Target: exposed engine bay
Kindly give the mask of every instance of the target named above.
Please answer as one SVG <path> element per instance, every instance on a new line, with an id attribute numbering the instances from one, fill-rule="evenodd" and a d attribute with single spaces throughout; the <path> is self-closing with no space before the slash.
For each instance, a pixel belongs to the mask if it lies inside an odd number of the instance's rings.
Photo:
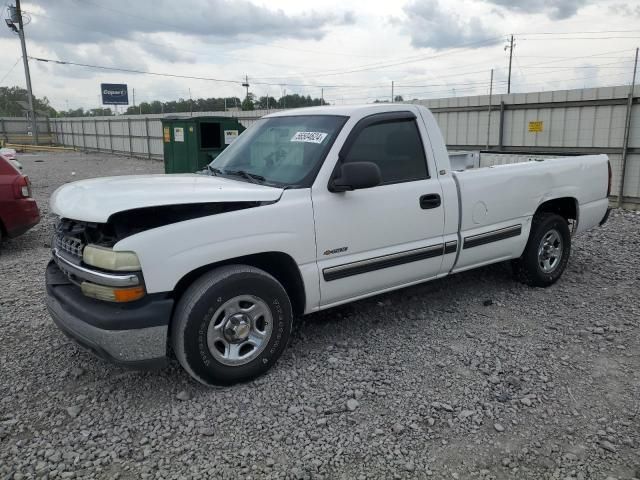
<path id="1" fill-rule="evenodd" d="M 65 218 L 61 218 L 56 225 L 56 244 L 63 239 L 73 239 L 78 243 L 78 247 L 90 244 L 111 247 L 121 240 L 130 236 L 144 231 L 163 226 L 206 216 L 215 215 L 260 206 L 265 202 L 226 202 L 222 203 L 206 203 L 160 206 L 148 207 L 123 211 L 113 214 L 106 223 L 83 222 Z M 81 252 L 73 252 L 78 256 Z"/>

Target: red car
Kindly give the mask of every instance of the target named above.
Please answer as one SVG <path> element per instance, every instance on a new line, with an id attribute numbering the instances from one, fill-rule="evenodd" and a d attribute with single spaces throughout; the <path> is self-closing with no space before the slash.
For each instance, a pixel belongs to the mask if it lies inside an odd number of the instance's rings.
<path id="1" fill-rule="evenodd" d="M 32 197 L 31 184 L 28 177 L 24 175 L 7 159 L 0 154 L 0 242 L 4 237 L 13 238 L 22 234 L 38 223 L 40 219 L 40 213 L 35 201 Z"/>

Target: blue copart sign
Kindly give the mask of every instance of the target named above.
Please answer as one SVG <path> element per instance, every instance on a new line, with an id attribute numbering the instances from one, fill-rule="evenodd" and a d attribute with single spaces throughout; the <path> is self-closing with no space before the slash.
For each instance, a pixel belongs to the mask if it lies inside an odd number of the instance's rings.
<path id="1" fill-rule="evenodd" d="M 102 104 L 107 105 L 129 105 L 128 96 L 128 90 L 126 84 L 112 84 L 102 83 L 101 86 Z"/>

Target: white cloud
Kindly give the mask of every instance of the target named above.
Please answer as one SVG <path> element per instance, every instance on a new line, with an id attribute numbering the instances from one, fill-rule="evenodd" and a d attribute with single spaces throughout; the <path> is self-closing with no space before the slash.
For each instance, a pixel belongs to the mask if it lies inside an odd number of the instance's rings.
<path id="1" fill-rule="evenodd" d="M 514 12 L 529 13 L 542 13 L 549 16 L 550 18 L 559 20 L 569 18 L 573 16 L 584 6 L 591 2 L 589 0 L 486 0 L 489 2 Z"/>
<path id="2" fill-rule="evenodd" d="M 194 97 L 245 95 L 241 83 L 247 73 L 253 94 L 280 96 L 284 91 L 319 97 L 324 86 L 324 98 L 332 102 L 362 102 L 391 96 L 391 82 L 395 81 L 395 93 L 410 98 L 461 95 L 488 94 L 489 69 L 495 68 L 494 94 L 506 91 L 507 57 L 501 40 L 494 44 L 493 37 L 515 33 L 514 91 L 533 91 L 541 89 L 581 87 L 584 83 L 596 81 L 605 86 L 629 82 L 636 39 L 620 39 L 626 34 L 604 35 L 602 40 L 568 40 L 566 33 L 599 30 L 630 30 L 629 19 L 636 14 L 637 1 L 607 0 L 586 5 L 570 0 L 562 12 L 547 0 L 525 5 L 519 0 L 512 7 L 502 6 L 507 0 L 395 0 L 325 0 L 315 3 L 312 11 L 301 0 L 228 0 L 187 0 L 181 4 L 164 0 L 114 0 L 107 2 L 96 0 L 23 0 L 23 8 L 32 13 L 33 20 L 26 28 L 29 55 L 100 65 L 239 81 L 235 84 L 152 76 L 30 61 L 35 95 L 49 97 L 56 108 L 78 107 L 95 108 L 101 82 L 125 83 L 136 90 L 136 100 L 188 98 L 190 88 Z M 5 54 L 5 66 L 0 66 L 0 79 L 20 56 L 18 37 L 0 25 L 0 51 Z M 19 62 L 2 85 L 24 85 L 22 66 Z M 568 69 L 588 61 L 595 66 L 609 64 L 596 71 L 585 68 Z M 487 41 L 470 49 L 447 49 L 461 44 Z M 522 35 L 517 32 L 559 32 L 563 35 Z M 580 60 L 576 57 L 606 52 L 606 56 Z M 574 16 L 558 19 L 575 8 Z M 288 82 L 307 86 L 283 86 Z M 259 78 L 272 85 L 257 84 Z"/>
<path id="3" fill-rule="evenodd" d="M 274 9 L 258 5 L 246 0 L 184 0 L 178 2 L 167 0 L 155 0 L 151 2 L 116 0 L 105 2 L 93 2 L 79 3 L 73 0 L 32 0 L 34 7 L 34 17 L 38 20 L 46 20 L 36 34 L 36 38 L 67 43 L 82 43 L 102 41 L 106 38 L 130 38 L 137 33 L 153 33 L 172 32 L 198 37 L 215 38 L 219 41 L 229 42 L 244 36 L 267 38 L 302 38 L 321 39 L 326 33 L 326 29 L 331 26 L 354 23 L 354 15 L 350 11 L 336 12 L 331 11 L 319 12 L 312 10 L 298 14 L 288 14 L 282 9 Z"/>
<path id="4" fill-rule="evenodd" d="M 416 0 L 404 6 L 403 10 L 406 18 L 402 20 L 393 19 L 394 23 L 402 26 L 407 31 L 411 38 L 411 42 L 414 47 L 440 49 L 464 45 L 473 45 L 484 46 L 495 43 L 500 40 L 500 34 L 493 28 L 487 26 L 477 15 L 466 18 L 456 12 L 444 9 L 438 0 Z"/>
<path id="5" fill-rule="evenodd" d="M 609 11 L 613 14 L 627 17 L 631 17 L 635 16 L 640 18 L 640 5 L 631 6 L 627 4 L 614 4 L 609 7 Z"/>

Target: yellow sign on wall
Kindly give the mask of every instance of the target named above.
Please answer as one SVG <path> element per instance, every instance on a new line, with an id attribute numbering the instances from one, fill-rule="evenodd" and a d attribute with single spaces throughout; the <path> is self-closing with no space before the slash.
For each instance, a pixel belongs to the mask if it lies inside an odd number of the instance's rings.
<path id="1" fill-rule="evenodd" d="M 171 139 L 170 138 L 170 128 L 168 127 L 164 127 L 163 131 L 164 141 L 166 143 L 170 143 Z"/>
<path id="2" fill-rule="evenodd" d="M 529 121 L 528 124 L 528 131 L 531 132 L 536 133 L 543 132 L 543 121 Z"/>

